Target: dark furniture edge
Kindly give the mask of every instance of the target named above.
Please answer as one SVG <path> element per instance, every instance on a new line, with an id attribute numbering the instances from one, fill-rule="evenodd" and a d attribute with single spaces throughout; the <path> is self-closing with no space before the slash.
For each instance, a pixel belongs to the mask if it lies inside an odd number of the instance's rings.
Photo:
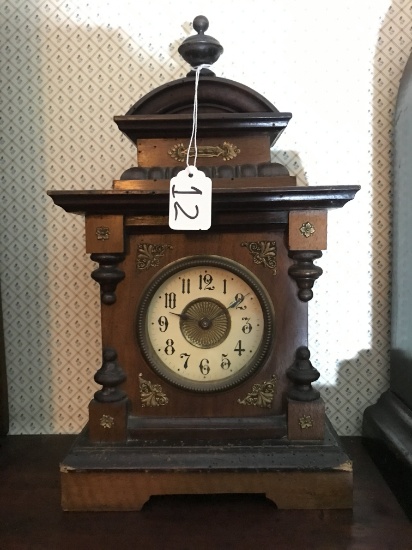
<path id="1" fill-rule="evenodd" d="M 382 394 L 377 403 L 367 408 L 364 414 L 362 440 L 370 455 L 399 501 L 408 517 L 412 521 L 412 413 L 393 391 L 389 390 Z"/>

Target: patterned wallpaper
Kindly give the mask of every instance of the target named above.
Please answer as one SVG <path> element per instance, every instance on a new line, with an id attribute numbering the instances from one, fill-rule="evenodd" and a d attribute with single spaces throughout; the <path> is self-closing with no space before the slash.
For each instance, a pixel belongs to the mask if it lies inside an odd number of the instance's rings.
<path id="1" fill-rule="evenodd" d="M 74 0 L 2 0 L 0 4 L 1 66 L 1 279 L 9 389 L 11 434 L 78 432 L 87 421 L 87 405 L 96 387 L 92 377 L 100 364 L 100 342 L 99 291 L 89 274 L 94 265 L 84 252 L 83 220 L 54 206 L 46 194 L 47 189 L 110 189 L 113 179 L 135 163 L 135 150 L 113 124 L 112 116 L 125 114 L 130 105 L 154 87 L 185 75 L 188 69 L 176 51 L 180 41 L 191 33 L 190 23 L 197 14 L 205 14 L 211 23 L 208 33 L 217 38 L 226 50 L 214 69 L 218 75 L 244 83 L 262 93 L 282 111 L 292 111 L 293 119 L 273 151 L 273 158 L 285 164 L 301 185 L 358 184 L 363 187 L 354 202 L 329 215 L 329 248 L 319 262 L 325 273 L 315 285 L 315 297 L 310 306 L 310 344 L 313 362 L 322 374 L 319 384 L 331 420 L 341 435 L 359 434 L 363 410 L 387 388 L 390 333 L 390 199 L 391 130 L 399 80 L 411 47 L 412 3 L 405 0 L 350 0 L 337 6 L 328 0 L 304 0 L 206 1 L 197 2 L 161 0 L 146 4 L 127 0 L 78 2 Z"/>

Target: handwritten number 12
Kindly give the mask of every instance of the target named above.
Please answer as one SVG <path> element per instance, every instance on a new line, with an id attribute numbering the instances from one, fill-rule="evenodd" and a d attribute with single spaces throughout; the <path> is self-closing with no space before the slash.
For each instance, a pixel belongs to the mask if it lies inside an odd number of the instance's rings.
<path id="1" fill-rule="evenodd" d="M 174 204 L 175 221 L 176 220 L 180 209 L 183 215 L 190 219 L 196 219 L 199 214 L 199 209 L 197 205 L 195 205 L 195 214 L 193 215 L 188 214 L 177 201 Z M 186 195 L 191 194 L 195 194 L 202 195 L 202 191 L 194 186 L 191 186 L 191 190 L 186 191 L 182 191 L 176 190 L 175 185 L 172 185 L 172 195 L 174 199 L 177 194 L 184 194 Z"/>

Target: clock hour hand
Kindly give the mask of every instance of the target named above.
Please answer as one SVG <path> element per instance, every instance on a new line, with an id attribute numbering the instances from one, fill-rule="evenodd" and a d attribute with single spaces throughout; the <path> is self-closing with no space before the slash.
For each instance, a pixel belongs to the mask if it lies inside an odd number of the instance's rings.
<path id="1" fill-rule="evenodd" d="M 169 312 L 169 313 L 179 317 L 184 321 L 189 320 L 194 320 L 194 318 L 190 316 L 186 313 L 181 313 Z"/>

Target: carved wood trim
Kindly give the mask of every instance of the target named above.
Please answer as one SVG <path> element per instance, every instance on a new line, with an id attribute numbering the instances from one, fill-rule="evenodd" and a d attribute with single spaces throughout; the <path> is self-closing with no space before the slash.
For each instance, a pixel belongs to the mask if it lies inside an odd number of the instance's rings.
<path id="1" fill-rule="evenodd" d="M 290 177 L 286 167 L 279 163 L 265 162 L 259 163 L 235 164 L 213 165 L 200 165 L 196 167 L 207 175 L 206 176 L 213 179 L 238 178 L 264 178 L 283 177 L 290 178 L 289 185 L 297 185 L 291 175 Z M 139 162 L 139 166 L 129 168 L 123 172 L 119 180 L 115 180 L 115 187 L 119 188 L 119 182 L 126 181 L 169 180 L 185 168 L 180 165 L 174 166 L 153 165 L 149 167 Z M 140 157 L 143 153 L 139 150 Z M 272 180 L 271 185 L 275 185 Z"/>
<path id="2" fill-rule="evenodd" d="M 313 186 L 303 187 L 289 185 L 294 178 L 290 176 L 280 176 L 273 179 L 261 177 L 262 186 L 256 178 L 245 180 L 244 186 L 240 189 L 235 181 L 230 188 L 231 179 L 222 178 L 222 186 L 215 191 L 213 208 L 215 213 L 249 212 L 247 211 L 272 212 L 326 208 L 330 209 L 342 207 L 354 197 L 360 186 L 343 186 L 329 187 Z M 169 193 L 170 181 L 163 180 L 150 183 L 150 193 L 147 192 L 147 182 L 138 182 L 138 188 L 132 190 L 76 191 L 69 190 L 63 191 L 48 191 L 48 194 L 58 206 L 62 207 L 66 212 L 83 213 L 91 215 L 121 214 L 127 216 L 134 216 L 167 215 L 169 206 Z M 276 182 L 283 183 L 277 188 Z M 264 182 L 270 184 L 265 186 Z"/>

